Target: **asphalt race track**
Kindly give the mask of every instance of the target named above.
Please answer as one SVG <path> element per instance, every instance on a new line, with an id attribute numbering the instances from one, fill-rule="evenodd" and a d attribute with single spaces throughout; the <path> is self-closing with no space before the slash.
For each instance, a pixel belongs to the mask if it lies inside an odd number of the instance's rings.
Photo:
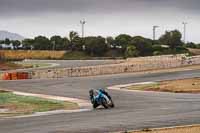
<path id="1" fill-rule="evenodd" d="M 58 64 L 60 65 L 55 67 L 59 68 L 73 67 L 77 67 L 92 66 L 100 65 L 111 64 L 116 63 L 116 61 L 114 60 L 28 60 L 24 62 L 29 63 L 53 63 Z"/>
<path id="2" fill-rule="evenodd" d="M 66 114 L 61 114 L 46 116 L 32 117 L 24 118 L 2 119 L 0 121 L 0 133 L 73 133 L 77 132 L 84 133 L 97 133 L 117 131 L 123 131 L 131 129 L 140 129 L 154 127 L 162 127 L 180 125 L 200 124 L 200 94 L 179 94 L 154 92 L 127 92 L 108 90 L 115 102 L 116 108 L 108 110 L 101 109 L 85 112 Z M 0 88 L 5 88 L 20 91 L 55 95 L 79 98 L 84 99 L 88 99 L 88 90 L 91 88 L 107 87 L 107 86 L 130 83 L 137 82 L 154 81 L 185 78 L 194 77 L 200 77 L 200 70 L 194 70 L 190 71 L 168 73 L 136 75 L 132 74 L 126 74 L 102 76 L 91 77 L 71 78 L 55 79 L 35 80 L 13 81 L 0 81 Z"/>

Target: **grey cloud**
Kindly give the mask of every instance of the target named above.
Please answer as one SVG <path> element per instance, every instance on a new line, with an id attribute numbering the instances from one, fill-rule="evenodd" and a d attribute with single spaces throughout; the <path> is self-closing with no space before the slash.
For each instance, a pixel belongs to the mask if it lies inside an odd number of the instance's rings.
<path id="1" fill-rule="evenodd" d="M 151 9 L 151 10 L 159 8 L 176 8 L 181 10 L 194 11 L 200 11 L 200 1 L 198 0 L 0 0 L 0 15 L 5 15 L 5 17 L 7 13 L 9 15 L 28 14 L 26 15 L 33 14 L 49 12 L 62 12 L 66 13 L 77 12 L 81 13 L 85 12 L 94 13 L 98 12 L 99 13 L 113 12 L 128 11 L 136 11 L 141 8 L 144 13 L 147 10 Z"/>

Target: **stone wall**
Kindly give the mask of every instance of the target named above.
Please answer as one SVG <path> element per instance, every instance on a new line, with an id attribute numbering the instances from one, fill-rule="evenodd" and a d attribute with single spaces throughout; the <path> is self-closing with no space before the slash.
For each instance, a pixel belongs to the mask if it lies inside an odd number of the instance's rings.
<path id="1" fill-rule="evenodd" d="M 128 58 L 127 61 L 128 62 L 132 64 L 140 64 L 138 63 L 143 64 L 145 63 L 146 64 L 152 63 L 167 62 L 181 60 L 184 58 L 186 58 L 186 55 L 184 54 L 180 54 L 176 55 L 169 55 L 153 56 L 144 57 L 132 58 Z"/>
<path id="2" fill-rule="evenodd" d="M 30 78 L 34 79 L 51 78 L 73 77 L 90 76 L 110 74 L 128 73 L 144 71 L 150 70 L 163 69 L 179 67 L 194 65 L 200 64 L 200 56 L 196 56 L 188 57 L 184 55 L 168 55 L 166 56 L 158 56 L 148 57 L 134 58 L 128 59 L 124 62 L 119 64 L 113 64 L 94 66 L 83 67 L 65 68 L 59 68 L 40 70 L 35 70 L 30 72 L 29 74 Z"/>
<path id="3" fill-rule="evenodd" d="M 31 72 L 32 79 L 33 78 L 52 78 L 71 77 L 91 76 L 99 75 L 112 74 L 124 73 L 137 72 L 149 70 L 164 69 L 170 68 L 181 67 L 185 66 L 192 65 L 200 64 L 200 56 L 186 57 L 188 56 L 183 55 L 179 55 L 173 56 L 175 55 L 172 55 L 168 56 L 150 57 L 144 58 L 146 57 L 139 58 L 129 59 L 125 62 L 120 64 L 112 64 L 106 65 L 92 66 L 84 67 L 66 68 L 54 69 L 44 70 L 40 70 Z M 144 63 L 140 62 L 144 61 Z M 137 60 L 136 62 L 134 61 Z"/>

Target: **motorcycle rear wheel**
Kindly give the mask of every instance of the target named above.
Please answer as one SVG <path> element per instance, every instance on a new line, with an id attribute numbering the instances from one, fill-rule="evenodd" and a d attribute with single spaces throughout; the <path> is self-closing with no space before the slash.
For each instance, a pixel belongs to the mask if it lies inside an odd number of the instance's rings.
<path id="1" fill-rule="evenodd" d="M 107 108 L 108 110 L 109 106 L 105 98 L 103 98 L 102 101 L 102 105 L 106 110 Z"/>

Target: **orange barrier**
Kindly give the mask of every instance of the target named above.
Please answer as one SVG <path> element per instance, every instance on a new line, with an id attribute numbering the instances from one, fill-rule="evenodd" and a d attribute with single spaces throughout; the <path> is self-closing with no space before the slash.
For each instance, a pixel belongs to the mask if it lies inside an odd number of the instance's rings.
<path id="1" fill-rule="evenodd" d="M 18 72 L 18 76 L 17 74 L 18 79 L 28 79 L 28 73 L 26 72 Z"/>
<path id="2" fill-rule="evenodd" d="M 12 74 L 11 72 L 11 80 L 17 80 L 18 78 L 18 73 L 17 72 L 13 72 Z"/>
<path id="3" fill-rule="evenodd" d="M 9 73 L 5 73 L 2 78 L 4 80 L 11 80 L 11 74 Z"/>
<path id="4" fill-rule="evenodd" d="M 28 72 L 15 72 L 11 73 L 7 73 L 3 74 L 3 75 L 2 79 L 5 80 L 18 80 L 25 79 L 29 79 Z"/>

